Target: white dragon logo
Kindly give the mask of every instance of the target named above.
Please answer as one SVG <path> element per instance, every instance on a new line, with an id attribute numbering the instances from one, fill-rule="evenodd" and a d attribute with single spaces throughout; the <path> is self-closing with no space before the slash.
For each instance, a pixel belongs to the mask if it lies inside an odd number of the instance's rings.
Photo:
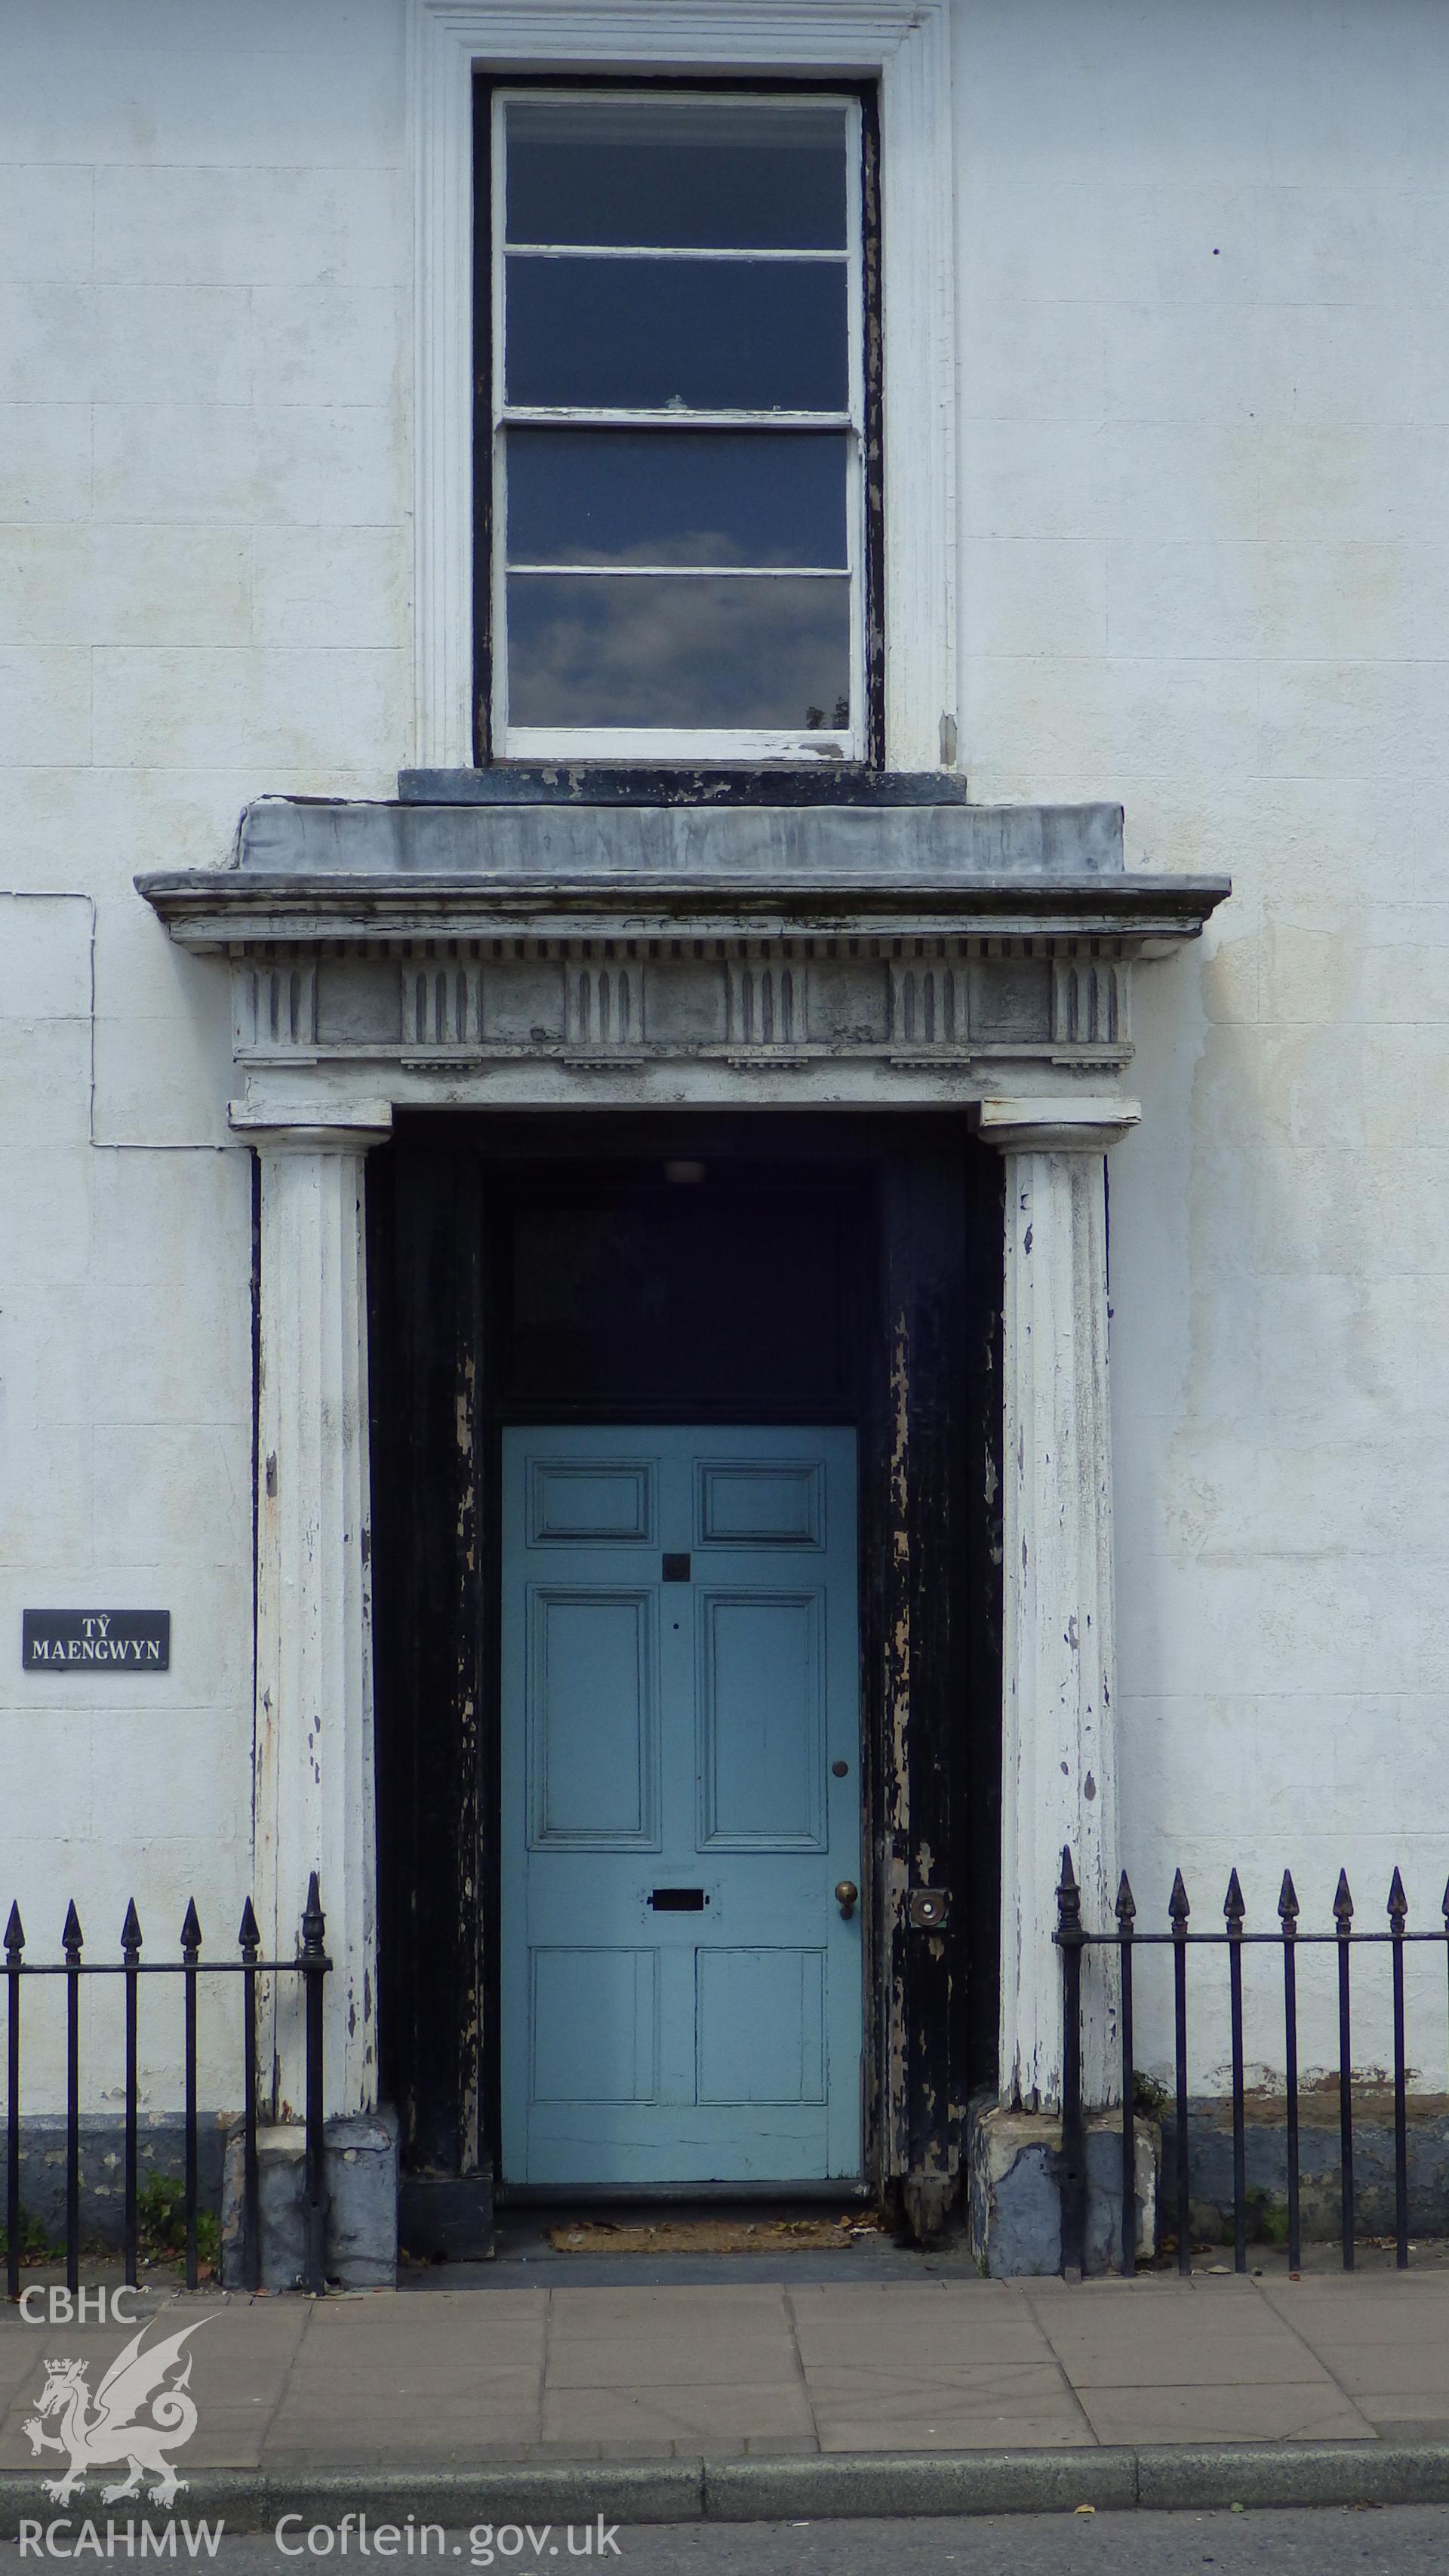
<path id="1" fill-rule="evenodd" d="M 197 2407 L 188 2392 L 191 2356 L 170 2386 L 163 2384 L 189 2336 L 210 2319 L 202 2318 L 142 2350 L 144 2326 L 121 2351 L 93 2392 L 87 2383 L 88 2362 L 81 2360 L 48 2361 L 37 2413 L 22 2425 L 37 2459 L 44 2448 L 69 2454 L 69 2466 L 61 2477 L 42 2481 L 48 2497 L 68 2505 L 91 2468 L 125 2461 L 128 2477 L 101 2489 L 106 2504 L 139 2494 L 143 2474 L 156 2478 L 148 2500 L 169 2507 L 184 2484 L 165 2454 L 188 2441 L 197 2427 Z M 58 2414 L 62 2420 L 59 2433 L 47 2434 L 40 2419 Z M 148 2406 L 151 2420 L 136 2420 Z"/>

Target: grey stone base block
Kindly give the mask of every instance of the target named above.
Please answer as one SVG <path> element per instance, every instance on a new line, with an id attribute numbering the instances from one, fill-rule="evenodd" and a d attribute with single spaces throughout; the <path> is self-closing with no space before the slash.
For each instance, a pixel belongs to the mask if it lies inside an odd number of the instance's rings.
<path id="1" fill-rule="evenodd" d="M 1190 2225 L 1194 2242 L 1230 2242 L 1233 2230 L 1232 2111 L 1230 2097 L 1197 2097 L 1188 2106 Z M 1336 2242 L 1341 2226 L 1339 2109 L 1336 2080 L 1304 2088 L 1300 2096 L 1300 2212 L 1304 2242 Z M 1287 2157 L 1286 2102 L 1280 2095 L 1254 2093 L 1245 2102 L 1245 2165 L 1250 2241 L 1284 2244 L 1287 2240 Z M 1392 2235 L 1396 2221 L 1392 2091 L 1381 2085 L 1362 2084 L 1354 2089 L 1355 2230 L 1359 2236 Z M 1410 2233 L 1425 2240 L 1449 2236 L 1449 2098 L 1439 2095 L 1409 2098 L 1407 2144 Z M 1171 2104 L 1163 2112 L 1164 2228 L 1175 2228 L 1176 2111 Z"/>
<path id="2" fill-rule="evenodd" d="M 306 2227 L 304 2203 L 304 2136 L 301 2127 L 277 2125 L 258 2129 L 260 2256 L 258 2275 L 260 2286 L 270 2291 L 302 2287 L 306 2270 Z M 248 2284 L 244 2140 L 242 2126 L 237 2123 L 228 2135 L 223 2186 L 221 2234 L 222 2279 L 225 2289 L 244 2289 Z"/>
<path id="3" fill-rule="evenodd" d="M 390 2108 L 369 2115 L 328 2122 L 325 2133 L 325 2166 L 328 2200 L 326 2271 L 346 2288 L 395 2288 L 397 2271 L 399 2136 L 397 2116 Z"/>
<path id="4" fill-rule="evenodd" d="M 386 2108 L 371 2114 L 328 2120 L 324 2130 L 324 2185 L 327 2204 L 324 2267 L 328 2282 L 347 2289 L 391 2289 L 397 2285 L 398 2131 L 395 2113 Z M 260 2282 L 270 2292 L 306 2286 L 305 2134 L 299 2123 L 259 2128 Z M 222 2280 L 226 2288 L 243 2288 L 247 2278 L 244 2185 L 244 2137 L 238 2122 L 227 2137 L 222 2204 Z"/>
<path id="5" fill-rule="evenodd" d="M 992 2277 L 1055 2274 L 1062 2268 L 1060 2117 L 1006 2110 L 993 2103 L 973 2105 L 969 2125 L 969 2204 L 971 2249 L 982 2269 Z M 1115 2269 L 1121 2257 L 1121 2113 L 1111 2109 L 1087 2113 L 1087 2267 L 1090 2272 Z M 1137 2254 L 1148 2257 L 1155 2249 L 1157 2193 L 1162 2149 L 1156 2124 L 1138 2116 L 1134 2126 L 1138 2212 Z"/>

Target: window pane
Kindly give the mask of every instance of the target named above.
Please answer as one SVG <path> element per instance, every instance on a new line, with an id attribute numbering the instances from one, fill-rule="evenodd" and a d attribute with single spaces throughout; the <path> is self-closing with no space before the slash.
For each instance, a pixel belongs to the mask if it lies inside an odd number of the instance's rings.
<path id="1" fill-rule="evenodd" d="M 738 727 L 800 730 L 843 729 L 848 721 L 850 674 L 849 582 L 839 578 L 514 576 L 508 582 L 508 709 L 510 725 L 545 727 Z"/>
<path id="2" fill-rule="evenodd" d="M 555 430 L 514 428 L 505 433 L 510 562 L 637 565 L 845 567 L 848 434 L 840 432 Z"/>
<path id="3" fill-rule="evenodd" d="M 506 108 L 506 238 L 512 242 L 610 246 L 840 248 L 846 243 L 847 123 L 844 107 L 826 102 L 782 105 L 600 101 L 510 101 Z"/>
<path id="4" fill-rule="evenodd" d="M 513 257 L 507 261 L 506 396 L 511 404 L 621 408 L 846 409 L 848 400 L 846 271 L 844 263 L 766 263 Z"/>

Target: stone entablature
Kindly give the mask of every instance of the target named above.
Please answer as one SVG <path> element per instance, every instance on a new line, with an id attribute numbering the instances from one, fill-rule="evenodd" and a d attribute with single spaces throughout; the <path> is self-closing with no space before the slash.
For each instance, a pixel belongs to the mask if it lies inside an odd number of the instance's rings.
<path id="1" fill-rule="evenodd" d="M 691 1070 L 692 1086 L 728 1092 L 730 1074 L 850 1072 L 851 1093 L 897 1098 L 924 1076 L 940 1098 L 969 1098 L 1014 1066 L 1111 1074 L 1130 1061 L 1130 963 L 1194 935 L 1227 889 L 1224 881 L 1126 874 L 1120 808 L 654 808 L 614 805 L 351 805 L 265 800 L 244 815 L 233 868 L 141 879 L 142 889 L 181 944 L 231 961 L 234 1060 L 249 1072 L 391 1067 L 402 1098 L 426 1097 L 429 1079 L 511 1074 L 510 1097 L 532 1068 L 554 1100 L 571 1077 Z"/>
<path id="2" fill-rule="evenodd" d="M 908 938 L 459 939 L 292 946 L 248 939 L 232 961 L 234 1056 L 240 1066 L 274 1066 L 354 1059 L 397 1063 L 406 1069 L 550 1059 L 565 1065 L 698 1059 L 726 1064 L 849 1057 L 946 1066 L 1025 1056 L 1102 1069 L 1130 1059 L 1126 942 L 937 936 Z"/>

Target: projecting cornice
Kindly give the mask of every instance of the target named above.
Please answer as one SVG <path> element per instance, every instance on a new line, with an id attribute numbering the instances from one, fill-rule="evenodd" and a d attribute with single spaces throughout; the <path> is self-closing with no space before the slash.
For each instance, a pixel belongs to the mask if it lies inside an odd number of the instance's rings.
<path id="1" fill-rule="evenodd" d="M 253 1073 L 394 1067 L 393 1097 L 456 1102 L 469 1084 L 483 1097 L 557 1102 L 584 1076 L 590 1098 L 727 1097 L 778 1077 L 777 1096 L 966 1100 L 1019 1070 L 1115 1071 L 1130 1060 L 1130 962 L 1191 940 L 1230 890 L 1226 880 L 1127 874 L 1119 807 L 981 807 L 960 802 L 790 806 L 592 804 L 540 802 L 350 804 L 269 800 L 247 809 L 231 868 L 144 876 L 137 884 L 181 945 L 232 960 L 235 1061 Z"/>
<path id="2" fill-rule="evenodd" d="M 1226 879 L 1130 875 L 1123 869 L 1121 809 L 1109 806 L 657 807 L 544 803 L 497 806 L 313 803 L 266 799 L 243 816 L 236 863 L 226 870 L 147 874 L 137 884 L 183 946 L 230 949 L 238 940 L 279 942 L 531 938 L 803 937 L 1121 937 L 1142 949 L 1194 936 L 1230 888 Z"/>
<path id="3" fill-rule="evenodd" d="M 293 944 L 541 937 L 610 939 L 840 937 L 1121 938 L 1139 955 L 1195 936 L 1229 889 L 1226 881 L 1197 878 L 1045 879 L 968 886 L 931 880 L 882 883 L 863 878 L 801 880 L 795 888 L 726 885 L 715 879 L 639 875 L 604 883 L 590 878 L 520 887 L 516 879 L 419 876 L 392 882 L 338 873 L 308 886 L 277 876 L 198 871 L 144 876 L 136 883 L 180 945 L 195 951 L 230 950 L 240 941 Z"/>

